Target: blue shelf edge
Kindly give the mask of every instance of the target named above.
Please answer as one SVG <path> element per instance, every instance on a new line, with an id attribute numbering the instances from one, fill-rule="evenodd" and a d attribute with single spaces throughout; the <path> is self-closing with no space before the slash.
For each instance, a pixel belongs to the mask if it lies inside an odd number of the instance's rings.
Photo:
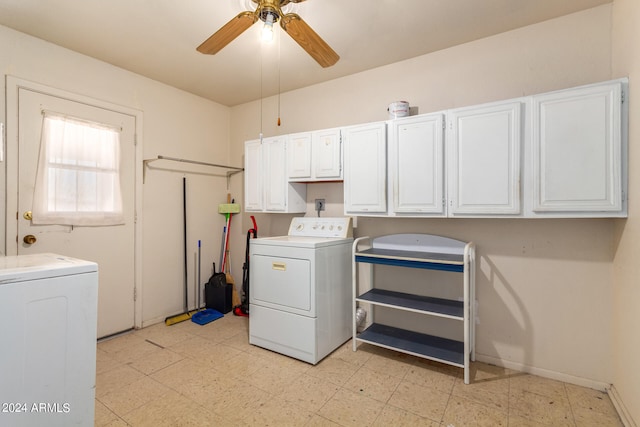
<path id="1" fill-rule="evenodd" d="M 380 345 L 385 347 L 402 351 L 419 356 L 431 359 L 442 361 L 459 367 L 464 368 L 464 343 L 462 342 L 425 334 L 415 332 L 380 324 L 375 323 L 357 335 L 355 339 L 376 345 Z"/>
<path id="2" fill-rule="evenodd" d="M 385 258 L 375 257 L 358 254 L 355 254 L 355 261 L 358 262 L 374 264 L 397 266 L 445 271 L 454 272 L 464 272 L 464 266 L 462 265 L 438 263 L 439 262 L 430 262 L 409 260 L 389 258 Z"/>
<path id="3" fill-rule="evenodd" d="M 376 304 L 383 304 L 400 308 L 406 308 L 415 310 L 419 310 L 427 314 L 444 315 L 454 317 L 460 320 L 464 320 L 464 305 L 462 301 L 457 301 L 398 292 L 380 289 L 372 289 L 356 298 L 360 301 Z"/>

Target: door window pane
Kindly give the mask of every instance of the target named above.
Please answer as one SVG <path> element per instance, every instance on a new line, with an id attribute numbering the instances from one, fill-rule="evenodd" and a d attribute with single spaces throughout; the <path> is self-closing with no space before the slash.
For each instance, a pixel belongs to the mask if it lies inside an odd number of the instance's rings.
<path id="1" fill-rule="evenodd" d="M 44 111 L 38 167 L 34 195 L 33 224 L 85 225 L 91 226 L 123 224 L 123 219 L 119 168 L 120 164 L 120 129 L 110 126 Z"/>

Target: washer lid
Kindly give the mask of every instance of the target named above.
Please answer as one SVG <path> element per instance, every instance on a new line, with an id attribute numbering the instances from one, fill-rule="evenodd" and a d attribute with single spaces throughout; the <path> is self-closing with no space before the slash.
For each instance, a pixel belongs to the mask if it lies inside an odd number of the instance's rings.
<path id="1" fill-rule="evenodd" d="M 43 254 L 24 255 L 0 257 L 0 285 L 4 284 L 55 277 L 84 273 L 95 272 L 99 271 L 96 263 L 55 254 L 49 253 Z"/>

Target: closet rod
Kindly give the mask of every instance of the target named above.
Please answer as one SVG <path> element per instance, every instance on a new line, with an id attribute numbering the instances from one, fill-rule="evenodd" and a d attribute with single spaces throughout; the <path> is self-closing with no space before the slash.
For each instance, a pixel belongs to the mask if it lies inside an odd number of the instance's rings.
<path id="1" fill-rule="evenodd" d="M 231 170 L 226 173 L 227 179 L 227 187 L 229 184 L 229 178 L 233 175 L 240 172 L 244 171 L 244 168 L 218 164 L 204 162 L 184 159 L 159 155 L 154 159 L 146 159 L 142 161 L 145 167 L 143 171 L 143 184 L 146 176 L 146 168 L 147 164 L 159 160 L 165 160 L 186 163 L 208 166 L 222 168 Z"/>
<path id="2" fill-rule="evenodd" d="M 243 168 L 211 163 L 197 161 L 177 158 L 159 155 L 158 155 L 156 159 L 150 159 L 145 161 L 148 162 L 159 160 L 165 160 L 196 164 L 222 168 L 235 170 L 240 171 L 244 170 Z"/>

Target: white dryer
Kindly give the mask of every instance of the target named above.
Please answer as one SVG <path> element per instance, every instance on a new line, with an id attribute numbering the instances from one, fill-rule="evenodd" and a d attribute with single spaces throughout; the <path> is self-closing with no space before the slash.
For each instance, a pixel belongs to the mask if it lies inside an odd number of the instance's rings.
<path id="1" fill-rule="evenodd" d="M 352 227 L 350 218 L 325 218 L 297 217 L 292 220 L 287 236 L 261 238 L 250 240 L 250 294 L 249 343 L 310 363 L 315 364 L 349 339 L 352 333 L 352 298 L 351 275 Z"/>

